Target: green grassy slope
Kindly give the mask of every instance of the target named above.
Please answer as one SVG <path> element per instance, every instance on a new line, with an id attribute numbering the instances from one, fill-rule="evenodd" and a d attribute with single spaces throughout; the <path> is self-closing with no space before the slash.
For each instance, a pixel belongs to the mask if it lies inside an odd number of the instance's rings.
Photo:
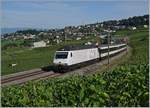
<path id="1" fill-rule="evenodd" d="M 2 53 L 2 74 L 9 74 L 15 72 L 24 71 L 22 70 L 27 70 L 35 68 L 42 66 L 47 65 L 52 62 L 52 58 L 54 53 L 58 46 L 54 46 L 56 47 L 41 48 L 30 50 L 26 50 L 28 49 L 24 50 L 8 51 Z M 8 67 L 10 66 L 8 65 L 12 63 L 17 63 L 17 66 L 13 69 L 12 67 Z"/>
<path id="2" fill-rule="evenodd" d="M 127 64 L 131 63 L 132 64 L 144 63 L 148 63 L 148 59 L 149 61 L 148 57 L 149 53 L 148 55 L 149 51 L 148 49 L 149 47 L 149 36 L 148 36 L 149 34 L 148 29 L 139 29 L 134 31 L 130 30 L 131 31 L 127 30 L 121 30 L 119 31 L 114 35 L 127 36 L 129 37 L 129 45 L 132 49 L 131 48 L 132 52 L 132 55 L 127 63 Z"/>
<path id="3" fill-rule="evenodd" d="M 82 40 L 76 41 L 77 40 L 69 41 L 65 42 L 67 43 L 62 43 L 58 45 L 55 45 L 44 48 L 38 48 L 30 50 L 31 49 L 16 47 L 18 48 L 11 48 L 4 50 L 2 50 L 2 58 L 1 56 L 2 62 L 2 75 L 4 75 L 18 72 L 32 69 L 37 68 L 51 64 L 52 64 L 53 59 L 55 51 L 59 48 L 65 45 L 82 44 L 91 40 L 92 41 L 96 41 L 92 38 L 94 37 L 90 37 L 90 38 Z M 13 68 L 10 66 L 8 65 L 13 63 L 17 63 L 17 66 Z"/>
<path id="4" fill-rule="evenodd" d="M 132 56 L 130 60 L 131 61 L 133 61 L 131 62 L 135 64 L 138 63 L 148 63 L 149 59 L 148 60 L 149 56 L 148 58 L 149 54 L 149 49 L 148 51 L 149 47 L 149 40 L 148 42 L 149 38 L 148 35 L 149 35 L 147 31 L 138 31 L 137 33 L 133 34 L 131 34 L 130 39 L 130 44 L 129 44 L 132 48 L 133 49 L 132 52 Z"/>
<path id="5" fill-rule="evenodd" d="M 8 40 L 2 40 L 1 43 L 1 47 L 2 47 L 11 43 L 17 44 L 18 45 L 23 43 L 25 41 L 23 40 L 14 40 L 16 41 Z"/>

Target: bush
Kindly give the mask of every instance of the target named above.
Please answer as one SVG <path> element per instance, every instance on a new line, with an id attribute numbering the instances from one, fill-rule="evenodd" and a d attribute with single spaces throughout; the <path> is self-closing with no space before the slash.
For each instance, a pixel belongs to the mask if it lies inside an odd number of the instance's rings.
<path id="1" fill-rule="evenodd" d="M 58 78 L 54 79 L 50 79 L 42 81 L 34 82 L 30 82 L 22 86 L 14 86 L 2 88 L 2 106 L 19 106 L 17 107 L 26 106 L 37 106 L 35 107 L 44 106 L 56 106 L 54 107 L 63 106 L 74 106 L 78 107 L 78 106 L 82 107 L 105 106 L 116 106 L 114 107 L 121 106 L 123 107 L 128 106 L 148 106 L 149 98 L 148 100 L 149 95 L 148 78 L 149 69 L 148 65 L 144 64 L 139 65 L 123 66 L 121 67 L 113 70 L 109 72 L 106 72 L 102 74 L 98 74 L 90 76 L 74 76 L 62 79 Z"/>
<path id="2" fill-rule="evenodd" d="M 2 47 L 2 50 L 9 48 L 16 47 L 20 46 L 16 43 L 10 43 L 5 45 Z"/>

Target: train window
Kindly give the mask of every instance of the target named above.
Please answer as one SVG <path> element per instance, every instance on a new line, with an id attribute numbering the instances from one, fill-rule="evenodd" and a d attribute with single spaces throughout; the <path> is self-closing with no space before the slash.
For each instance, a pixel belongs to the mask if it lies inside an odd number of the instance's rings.
<path id="1" fill-rule="evenodd" d="M 56 54 L 55 58 L 58 59 L 66 59 L 68 55 L 68 52 L 56 52 Z"/>
<path id="2" fill-rule="evenodd" d="M 72 52 L 70 56 L 72 57 Z"/>

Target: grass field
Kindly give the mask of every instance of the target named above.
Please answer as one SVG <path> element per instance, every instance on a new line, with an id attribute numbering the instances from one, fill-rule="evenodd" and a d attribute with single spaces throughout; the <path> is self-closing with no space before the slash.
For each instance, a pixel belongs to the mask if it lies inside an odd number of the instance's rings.
<path id="1" fill-rule="evenodd" d="M 14 40 L 16 41 L 10 40 L 2 40 L 1 43 L 1 47 L 2 47 L 11 43 L 11 44 L 15 44 L 19 45 L 23 43 L 25 41 L 22 39 L 20 40 Z"/>
<path id="2" fill-rule="evenodd" d="M 132 31 L 134 30 L 121 30 L 115 33 L 114 35 L 119 36 L 128 36 L 129 38 L 129 45 L 132 49 L 132 55 L 128 62 L 129 63 L 136 64 L 140 62 L 144 63 L 142 62 L 148 63 L 149 58 L 148 60 L 149 49 L 148 51 L 149 47 L 149 33 L 148 29 L 141 28 L 139 29 Z"/>
<path id="3" fill-rule="evenodd" d="M 59 48 L 65 45 L 80 44 L 82 44 L 89 41 L 96 41 L 92 38 L 94 37 L 90 37 L 90 38 L 82 40 L 76 41 L 77 40 L 69 41 L 65 42 L 67 43 L 62 43 L 58 45 L 55 45 L 43 48 L 38 48 L 32 49 L 21 47 L 11 48 L 5 49 L 7 50 L 2 50 L 2 58 L 1 56 L 2 62 L 1 61 L 2 66 L 2 75 L 4 75 L 18 72 L 32 69 L 37 68 L 39 68 L 43 66 L 47 66 L 47 65 L 51 64 L 54 56 L 55 51 Z M 8 65 L 13 63 L 17 63 L 17 66 L 13 68 L 10 66 Z M 8 44 L 10 42 L 3 42 Z"/>

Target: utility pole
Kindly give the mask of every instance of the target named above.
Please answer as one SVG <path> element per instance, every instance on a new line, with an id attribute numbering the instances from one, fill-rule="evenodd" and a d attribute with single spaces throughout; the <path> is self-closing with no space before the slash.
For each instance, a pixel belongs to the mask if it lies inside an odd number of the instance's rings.
<path id="1" fill-rule="evenodd" d="M 125 39 L 126 47 L 126 55 L 128 52 L 128 46 L 127 43 L 128 45 L 128 40 L 127 35 Z"/>
<path id="2" fill-rule="evenodd" d="M 99 34 L 100 33 L 96 32 L 97 42 L 99 47 L 101 44 L 101 37 L 100 39 Z"/>
<path id="3" fill-rule="evenodd" d="M 66 45 L 66 30 L 64 30 L 64 42 Z"/>
<path id="4" fill-rule="evenodd" d="M 110 59 L 109 61 L 110 57 L 109 53 L 110 51 L 110 47 L 109 49 L 110 43 L 110 31 L 108 31 L 108 35 L 107 39 L 108 43 L 108 69 L 109 71 L 109 67 Z"/>
<path id="5" fill-rule="evenodd" d="M 101 60 L 101 48 L 100 50 L 101 46 L 101 40 L 99 36 L 98 37 L 98 32 L 97 34 L 97 38 L 98 48 L 99 56 L 99 60 Z"/>
<path id="6" fill-rule="evenodd" d="M 66 42 L 66 31 L 65 33 L 65 44 Z"/>

